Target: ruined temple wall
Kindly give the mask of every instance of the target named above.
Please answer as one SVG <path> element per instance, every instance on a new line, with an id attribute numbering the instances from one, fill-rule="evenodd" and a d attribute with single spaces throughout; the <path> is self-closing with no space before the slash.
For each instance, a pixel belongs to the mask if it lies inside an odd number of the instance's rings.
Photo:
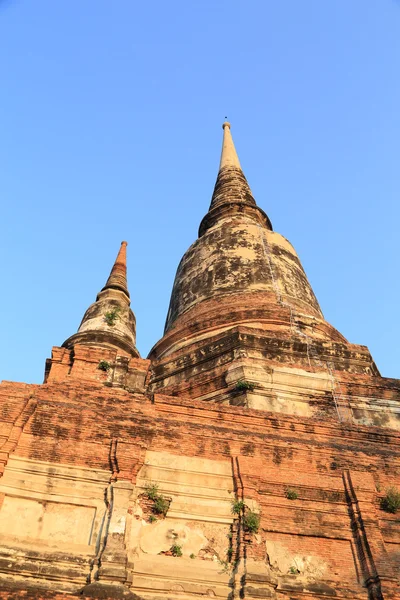
<path id="1" fill-rule="evenodd" d="M 170 329 L 178 318 L 194 306 L 210 298 L 215 299 L 232 294 L 264 291 L 282 295 L 282 299 L 292 304 L 296 308 L 307 314 L 323 318 L 320 308 L 293 246 L 281 235 L 266 229 L 243 213 L 220 220 L 191 246 L 182 259 L 178 268 L 171 297 L 171 302 L 167 318 L 166 331 Z"/>
<path id="2" fill-rule="evenodd" d="M 399 434 L 381 427 L 359 427 L 257 411 L 159 395 L 134 394 L 96 382 L 86 383 L 73 381 L 36 386 L 2 384 L 2 418 L 4 475 L 0 481 L 2 542 L 0 568 L 1 578 L 17 585 L 22 576 L 35 585 L 73 592 L 84 587 L 87 576 L 112 584 L 122 583 L 141 597 L 152 598 L 176 590 L 190 598 L 211 590 L 216 597 L 227 598 L 232 589 L 252 597 L 255 589 L 266 597 L 285 599 L 294 591 L 303 599 L 310 588 L 318 599 L 334 589 L 339 597 L 368 598 L 365 585 L 379 574 L 388 580 L 385 598 L 393 598 L 400 547 L 400 530 L 396 519 L 380 509 L 380 500 L 388 486 L 398 485 L 400 464 Z M 258 533 L 244 532 L 241 522 L 246 514 L 232 515 L 231 502 L 238 499 L 262 517 Z M 148 482 L 156 484 L 169 503 L 166 518 L 162 516 L 151 522 L 152 509 L 145 494 Z M 182 558 L 168 554 L 173 542 L 182 547 Z M 21 516 L 18 528 L 10 516 L 16 512 Z M 365 553 L 366 543 L 372 551 L 373 561 Z M 288 490 L 294 490 L 296 498 L 288 499 Z M 111 514 L 106 506 L 113 494 Z"/>

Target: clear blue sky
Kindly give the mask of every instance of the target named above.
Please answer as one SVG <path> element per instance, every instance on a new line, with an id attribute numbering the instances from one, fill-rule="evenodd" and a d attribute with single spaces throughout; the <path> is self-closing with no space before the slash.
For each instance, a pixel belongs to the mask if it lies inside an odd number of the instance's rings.
<path id="1" fill-rule="evenodd" d="M 393 0 L 159 0 L 146 2 L 90 0 L 0 0 L 0 187 L 1 313 L 0 379 L 41 383 L 46 356 L 78 328 L 82 315 L 105 282 L 122 239 L 128 240 L 129 280 L 133 309 L 137 318 L 137 345 L 143 357 L 162 335 L 175 271 L 182 255 L 196 237 L 199 222 L 207 210 L 217 172 L 224 116 L 228 115 L 240 160 L 258 203 L 269 215 L 275 228 L 294 244 L 327 319 L 352 342 L 368 345 L 383 376 L 400 377 L 399 353 L 400 331 L 399 297 L 400 87 L 400 2 Z"/>

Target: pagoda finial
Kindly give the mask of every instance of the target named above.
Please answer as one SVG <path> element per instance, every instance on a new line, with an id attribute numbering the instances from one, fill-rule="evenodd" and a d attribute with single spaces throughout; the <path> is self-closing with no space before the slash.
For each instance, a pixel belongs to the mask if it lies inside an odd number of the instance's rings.
<path id="1" fill-rule="evenodd" d="M 233 141 L 231 133 L 231 125 L 226 119 L 222 126 L 223 130 L 223 139 L 221 156 L 218 175 L 214 189 L 209 210 L 201 222 L 199 230 L 199 236 L 201 236 L 221 218 L 229 214 L 246 210 L 248 215 L 252 214 L 255 219 L 262 224 L 266 225 L 268 229 L 272 229 L 271 223 L 267 215 L 257 205 L 242 169 L 240 163 Z"/>
<path id="2" fill-rule="evenodd" d="M 230 130 L 231 126 L 229 122 L 225 121 L 222 126 L 224 132 L 223 137 L 223 141 L 220 164 L 219 168 L 221 169 L 225 167 L 235 167 L 241 169 L 240 162 L 236 151 Z"/>
<path id="3" fill-rule="evenodd" d="M 106 284 L 102 289 L 102 291 L 109 289 L 117 289 L 124 292 L 128 297 L 130 297 L 127 284 L 127 272 L 126 251 L 127 243 L 126 241 L 122 241 L 116 260 L 112 268 Z"/>

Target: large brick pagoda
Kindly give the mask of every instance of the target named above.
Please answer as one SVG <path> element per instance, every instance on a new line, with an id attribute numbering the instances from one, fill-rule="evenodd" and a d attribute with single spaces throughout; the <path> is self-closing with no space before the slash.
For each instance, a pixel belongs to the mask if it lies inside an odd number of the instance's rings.
<path id="1" fill-rule="evenodd" d="M 381 377 L 366 346 L 351 344 L 325 320 L 295 250 L 283 236 L 273 231 L 269 218 L 256 204 L 233 145 L 229 123 L 225 123 L 220 167 L 209 210 L 200 225 L 198 238 L 182 258 L 175 279 L 164 334 L 144 360 L 136 350 L 135 325 L 126 279 L 126 241 L 122 244 L 108 281 L 86 312 L 77 333 L 51 352 L 42 386 L 3 381 L 0 388 L 0 598 L 66 599 L 71 597 L 190 600 L 210 597 L 220 599 L 320 600 L 329 598 L 359 600 L 400 600 L 400 513 L 396 513 L 396 493 L 400 483 L 400 381 Z"/>

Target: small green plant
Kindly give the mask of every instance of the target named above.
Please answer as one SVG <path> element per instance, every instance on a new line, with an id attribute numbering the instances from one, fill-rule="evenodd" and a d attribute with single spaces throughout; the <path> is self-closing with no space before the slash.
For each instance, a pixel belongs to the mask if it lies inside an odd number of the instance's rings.
<path id="1" fill-rule="evenodd" d="M 292 566 L 289 569 L 289 573 L 293 575 L 296 575 L 300 573 L 300 572 L 296 567 Z"/>
<path id="2" fill-rule="evenodd" d="M 239 500 L 234 500 L 233 502 L 232 500 L 231 511 L 234 514 L 239 514 L 244 510 L 245 504 L 243 501 Z"/>
<path id="3" fill-rule="evenodd" d="M 227 551 L 227 557 L 229 562 L 231 561 L 233 554 L 233 549 L 231 548 L 230 547 Z"/>
<path id="4" fill-rule="evenodd" d="M 157 514 L 167 515 L 166 514 L 169 508 L 169 504 L 168 500 L 161 495 L 158 495 L 154 501 L 153 507 L 153 511 Z"/>
<path id="5" fill-rule="evenodd" d="M 260 523 L 260 515 L 252 511 L 248 511 L 245 515 L 243 520 L 243 524 L 245 531 L 252 533 L 257 533 Z"/>
<path id="6" fill-rule="evenodd" d="M 400 508 L 400 494 L 399 490 L 395 487 L 391 487 L 386 490 L 386 494 L 381 500 L 381 508 L 387 512 L 395 514 Z"/>
<path id="7" fill-rule="evenodd" d="M 291 488 L 288 488 L 286 491 L 286 498 L 290 500 L 293 500 L 298 499 L 298 495 L 297 491 Z"/>
<path id="8" fill-rule="evenodd" d="M 107 372 L 111 367 L 111 365 L 108 361 L 104 360 L 101 360 L 98 365 L 98 368 L 99 370 Z"/>
<path id="9" fill-rule="evenodd" d="M 253 391 L 255 388 L 255 384 L 245 380 L 240 380 L 236 383 L 235 388 L 238 391 Z"/>
<path id="10" fill-rule="evenodd" d="M 196 558 L 195 554 L 191 553 L 190 556 L 191 559 L 195 559 Z"/>
<path id="11" fill-rule="evenodd" d="M 144 492 L 149 500 L 153 501 L 152 511 L 156 514 L 165 516 L 168 510 L 169 506 L 169 501 L 163 496 L 159 493 L 158 489 L 158 485 L 153 483 L 147 483 L 144 488 Z M 156 519 L 153 515 L 149 519 L 151 523 Z"/>
<path id="12" fill-rule="evenodd" d="M 182 555 L 182 548 L 181 546 L 177 544 L 173 544 L 171 547 L 171 551 L 173 556 L 177 557 L 181 557 Z"/>
<path id="13" fill-rule="evenodd" d="M 217 559 L 219 564 L 222 566 L 222 572 L 220 573 L 225 573 L 229 572 L 230 566 L 228 561 L 220 560 L 222 559 Z"/>
<path id="14" fill-rule="evenodd" d="M 149 523 L 153 523 L 157 521 L 157 518 L 152 514 L 151 513 L 148 519 Z"/>
<path id="15" fill-rule="evenodd" d="M 114 326 L 116 322 L 117 319 L 119 319 L 119 315 L 120 309 L 117 307 L 105 313 L 104 318 L 106 322 L 109 326 Z"/>
<path id="16" fill-rule="evenodd" d="M 158 485 L 149 483 L 145 485 L 145 493 L 148 499 L 155 501 L 158 497 L 159 496 L 158 491 Z"/>

